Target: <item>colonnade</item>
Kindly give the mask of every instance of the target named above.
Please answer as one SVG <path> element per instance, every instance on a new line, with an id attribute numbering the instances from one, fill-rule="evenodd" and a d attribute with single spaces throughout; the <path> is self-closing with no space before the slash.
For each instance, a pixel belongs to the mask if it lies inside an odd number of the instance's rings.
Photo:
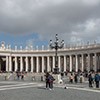
<path id="1" fill-rule="evenodd" d="M 55 56 L 53 55 L 49 55 L 45 56 L 41 54 L 41 56 L 24 56 L 26 55 L 20 56 L 7 56 L 3 57 L 6 60 L 0 60 L 1 64 L 0 62 L 0 70 L 4 70 L 8 72 L 9 71 L 18 71 L 22 72 L 23 71 L 28 72 L 43 73 L 47 71 L 48 71 L 52 72 L 55 67 Z M 59 53 L 58 58 L 58 66 L 60 71 L 67 71 L 65 70 L 72 71 L 82 71 L 82 72 L 86 70 L 87 71 L 93 70 L 96 71 L 99 69 L 100 69 L 100 53 L 93 53 L 87 54 L 89 53 L 81 54 L 70 54 L 68 55 L 63 53 L 60 55 Z M 1 57 L 0 55 L 0 59 L 2 59 L 2 55 Z M 4 63 L 6 64 L 3 64 Z M 4 68 L 5 67 L 7 68 Z"/>

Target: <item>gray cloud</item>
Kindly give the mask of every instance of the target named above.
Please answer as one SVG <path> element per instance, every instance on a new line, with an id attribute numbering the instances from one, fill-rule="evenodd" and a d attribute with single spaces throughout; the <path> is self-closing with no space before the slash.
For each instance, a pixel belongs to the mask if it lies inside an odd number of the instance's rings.
<path id="1" fill-rule="evenodd" d="M 99 12 L 100 6 L 100 1 L 98 0 L 55 0 L 0 0 L 0 32 L 15 34 L 25 34 L 36 33 L 40 34 L 40 39 L 49 39 L 55 36 L 54 35 L 54 34 L 58 33 L 60 38 L 62 38 L 67 42 L 69 41 L 73 42 L 91 40 L 96 40 L 100 37 L 99 33 L 100 21 L 100 10 Z"/>

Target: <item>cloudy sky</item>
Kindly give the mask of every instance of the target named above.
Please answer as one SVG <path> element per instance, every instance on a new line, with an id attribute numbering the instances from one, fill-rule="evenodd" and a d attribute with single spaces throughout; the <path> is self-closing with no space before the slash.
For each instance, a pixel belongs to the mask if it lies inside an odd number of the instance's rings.
<path id="1" fill-rule="evenodd" d="M 24 46 L 28 44 L 37 45 L 41 46 L 42 45 L 48 45 L 50 39 L 54 40 L 55 34 L 58 34 L 60 40 L 64 39 L 64 40 L 66 44 L 75 43 L 77 44 L 81 42 L 84 43 L 85 43 L 89 40 L 92 44 L 94 40 L 100 43 L 100 0 L 0 0 L 0 41 L 5 41 L 6 44 L 11 44 L 12 46 L 17 45 L 19 46 L 20 45 Z"/>

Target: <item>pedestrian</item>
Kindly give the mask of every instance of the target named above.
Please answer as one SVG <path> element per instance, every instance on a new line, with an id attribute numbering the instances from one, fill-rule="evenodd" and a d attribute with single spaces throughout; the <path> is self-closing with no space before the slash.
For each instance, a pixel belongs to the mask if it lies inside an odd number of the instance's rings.
<path id="1" fill-rule="evenodd" d="M 70 79 L 70 83 L 73 83 L 73 78 L 74 78 L 72 73 L 71 72 Z"/>
<path id="2" fill-rule="evenodd" d="M 100 77 L 98 73 L 98 71 L 95 75 L 95 78 L 96 88 L 99 88 L 99 85 Z"/>
<path id="3" fill-rule="evenodd" d="M 94 85 L 95 81 L 95 73 L 93 71 L 92 73 L 91 76 L 92 74 L 93 83 Z"/>
<path id="4" fill-rule="evenodd" d="M 50 85 L 49 80 L 49 78 L 48 78 L 50 74 L 47 72 L 45 76 L 46 88 L 47 89 L 49 89 Z"/>
<path id="5" fill-rule="evenodd" d="M 49 83 L 50 88 L 49 86 L 50 91 L 52 88 L 53 90 L 53 82 L 56 80 L 54 78 L 50 73 L 48 77 Z"/>
<path id="6" fill-rule="evenodd" d="M 74 78 L 75 83 L 79 82 L 78 81 L 78 74 L 76 72 Z"/>
<path id="7" fill-rule="evenodd" d="M 20 77 L 20 72 L 17 72 L 17 78 L 19 81 Z"/>
<path id="8" fill-rule="evenodd" d="M 24 73 L 22 71 L 21 76 L 21 80 L 24 80 Z"/>
<path id="9" fill-rule="evenodd" d="M 94 87 L 92 86 L 93 82 L 93 79 L 91 73 L 88 75 L 89 87 Z"/>
<path id="10" fill-rule="evenodd" d="M 83 76 L 84 75 L 80 74 L 80 83 L 84 82 L 83 81 Z"/>
<path id="11" fill-rule="evenodd" d="M 61 72 L 61 78 L 62 80 L 64 76 L 64 72 Z"/>

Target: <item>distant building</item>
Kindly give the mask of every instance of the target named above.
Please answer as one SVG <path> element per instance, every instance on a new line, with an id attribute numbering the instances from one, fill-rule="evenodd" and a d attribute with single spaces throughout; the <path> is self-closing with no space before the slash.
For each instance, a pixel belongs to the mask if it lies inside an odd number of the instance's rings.
<path id="1" fill-rule="evenodd" d="M 21 71 L 39 73 L 44 73 L 46 71 L 50 71 L 52 72 L 55 67 L 55 50 L 52 50 L 48 48 L 46 51 L 42 45 L 42 49 L 40 50 L 38 50 L 38 48 L 35 50 L 32 49 L 34 48 L 28 49 L 23 49 L 22 46 L 19 50 L 16 45 L 15 48 L 16 49 L 11 49 L 11 47 L 9 44 L 7 47 L 3 41 L 0 46 L 0 71 L 3 72 L 7 71 L 5 72 Z M 88 45 L 72 47 L 65 47 L 62 49 L 58 50 L 58 66 L 60 71 L 79 71 L 88 71 L 93 70 L 95 71 L 100 70 L 100 44 L 88 44 Z"/>

